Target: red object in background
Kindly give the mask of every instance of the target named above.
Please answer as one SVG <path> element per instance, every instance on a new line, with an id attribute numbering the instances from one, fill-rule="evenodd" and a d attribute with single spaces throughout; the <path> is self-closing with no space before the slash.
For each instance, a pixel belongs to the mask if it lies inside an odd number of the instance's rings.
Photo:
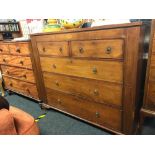
<path id="1" fill-rule="evenodd" d="M 32 23 L 30 22 L 34 19 L 26 19 L 27 24 L 28 23 Z"/>
<path id="2" fill-rule="evenodd" d="M 26 19 L 26 20 L 28 24 L 35 20 L 39 21 L 40 20 L 42 19 Z"/>

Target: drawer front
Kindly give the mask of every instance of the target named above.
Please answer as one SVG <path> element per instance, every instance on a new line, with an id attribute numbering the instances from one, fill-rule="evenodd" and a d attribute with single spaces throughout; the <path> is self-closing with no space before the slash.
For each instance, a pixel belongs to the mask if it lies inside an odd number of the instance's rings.
<path id="1" fill-rule="evenodd" d="M 102 126 L 103 126 L 120 131 L 121 129 L 121 111 L 117 109 L 102 105 L 102 104 L 95 103 L 84 100 L 77 98 L 76 98 L 71 95 L 64 94 L 59 92 L 48 89 L 46 89 L 47 92 L 48 104 L 54 107 L 65 112 L 72 114 L 81 118 Z"/>
<path id="2" fill-rule="evenodd" d="M 3 64 L 13 66 L 21 67 L 25 68 L 32 69 L 32 66 L 30 57 L 15 56 L 9 55 L 1 55 L 0 60 L 0 64 Z"/>
<path id="3" fill-rule="evenodd" d="M 29 55 L 30 53 L 30 44 L 28 43 L 11 43 L 13 44 L 9 44 L 10 53 L 12 54 L 19 55 Z"/>
<path id="4" fill-rule="evenodd" d="M 46 55 L 61 56 L 67 56 L 69 55 L 68 46 L 68 42 L 38 42 L 37 45 L 38 50 L 41 55 Z"/>
<path id="5" fill-rule="evenodd" d="M 149 77 L 150 82 L 151 81 L 155 81 L 155 67 L 151 67 Z"/>
<path id="6" fill-rule="evenodd" d="M 119 39 L 121 40 L 100 40 L 82 41 L 73 41 L 71 42 L 72 54 L 73 57 L 85 57 L 102 58 L 116 58 L 120 59 L 123 58 L 123 40 Z"/>
<path id="7" fill-rule="evenodd" d="M 151 56 L 150 67 L 155 67 L 155 55 L 153 53 Z"/>
<path id="8" fill-rule="evenodd" d="M 41 66 L 43 71 L 58 73 L 59 73 L 76 76 L 81 77 L 85 77 L 95 79 L 103 80 L 113 82 L 122 83 L 123 79 L 123 64 L 122 62 L 114 61 L 104 61 L 86 60 L 71 59 L 65 58 L 55 58 L 41 57 Z"/>
<path id="9" fill-rule="evenodd" d="M 9 49 L 8 44 L 0 43 L 0 55 L 1 53 L 8 54 L 9 53 Z"/>
<path id="10" fill-rule="evenodd" d="M 43 75 L 44 79 L 45 87 L 50 89 L 54 89 L 55 90 L 60 91 L 77 96 L 81 98 L 86 99 L 91 101 L 93 100 L 97 102 L 109 104 L 113 104 L 119 106 L 123 105 L 122 104 L 122 86 L 117 84 L 111 84 L 106 82 L 95 80 L 89 80 L 91 79 L 73 77 L 55 74 L 45 73 Z"/>
<path id="11" fill-rule="evenodd" d="M 32 70 L 22 69 L 23 68 L 12 67 L 1 65 L 2 72 L 4 75 L 16 78 L 22 80 L 29 82 L 35 83 L 34 75 Z"/>
<path id="12" fill-rule="evenodd" d="M 38 94 L 37 89 L 35 84 L 28 83 L 23 81 L 17 80 L 3 76 L 5 85 L 5 89 L 6 88 L 10 90 L 16 91 L 18 93 L 24 94 L 24 95 L 32 97 L 36 99 L 38 99 Z"/>
<path id="13" fill-rule="evenodd" d="M 147 97 L 148 95 L 147 100 L 147 106 L 146 104 L 147 108 L 154 109 L 155 111 L 155 82 L 149 82 L 148 87 L 148 92 Z"/>
<path id="14" fill-rule="evenodd" d="M 155 54 L 155 39 L 153 39 L 152 48 L 152 53 Z"/>

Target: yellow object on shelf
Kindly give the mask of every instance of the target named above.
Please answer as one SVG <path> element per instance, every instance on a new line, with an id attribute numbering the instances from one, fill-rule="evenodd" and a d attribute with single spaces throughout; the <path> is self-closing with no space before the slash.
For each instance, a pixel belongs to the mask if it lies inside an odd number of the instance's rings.
<path id="1" fill-rule="evenodd" d="M 57 19 L 49 19 L 47 20 L 48 24 L 57 24 Z"/>
<path id="2" fill-rule="evenodd" d="M 47 23 L 48 21 L 48 23 L 45 27 L 43 31 L 46 32 L 60 31 L 61 29 L 60 23 L 59 25 L 58 22 L 56 19 L 48 19 Z"/>
<path id="3" fill-rule="evenodd" d="M 60 22 L 63 27 L 67 29 L 75 28 L 79 28 L 84 22 L 84 20 L 82 19 L 60 19 Z"/>

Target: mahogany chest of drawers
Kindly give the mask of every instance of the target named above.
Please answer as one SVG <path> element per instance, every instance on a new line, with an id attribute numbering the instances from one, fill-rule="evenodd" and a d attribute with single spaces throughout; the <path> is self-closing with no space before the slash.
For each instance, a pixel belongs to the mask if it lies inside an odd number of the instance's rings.
<path id="1" fill-rule="evenodd" d="M 0 42 L 0 63 L 3 76 L 3 78 L 5 86 L 6 89 L 10 90 L 34 99 L 39 100 L 38 95 L 34 74 L 30 56 L 32 48 L 31 49 L 31 44 L 29 41 L 25 41 L 23 42 Z"/>
<path id="2" fill-rule="evenodd" d="M 152 20 L 151 27 L 151 33 L 149 46 L 149 50 L 148 59 L 147 68 L 145 84 L 145 91 L 144 95 L 143 106 L 141 110 L 141 118 L 140 125 L 142 125 L 144 120 L 144 117 L 148 116 L 149 117 L 154 117 L 155 115 L 155 20 Z"/>
<path id="3" fill-rule="evenodd" d="M 133 134 L 136 127 L 136 117 L 138 114 L 137 106 L 139 102 L 139 92 L 140 72 L 142 56 L 143 53 L 141 49 L 142 39 L 142 23 L 135 23 L 123 24 L 80 29 L 67 30 L 59 32 L 34 34 L 31 37 L 33 52 L 32 56 L 35 68 L 35 74 L 36 72 L 39 94 L 40 99 L 50 107 L 100 127 L 118 134 Z"/>

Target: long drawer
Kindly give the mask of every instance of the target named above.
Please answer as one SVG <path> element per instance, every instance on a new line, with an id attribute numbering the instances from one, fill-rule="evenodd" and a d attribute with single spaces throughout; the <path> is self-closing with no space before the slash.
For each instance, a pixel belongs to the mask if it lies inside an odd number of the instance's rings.
<path id="1" fill-rule="evenodd" d="M 70 94 L 80 97 L 84 99 L 87 99 L 91 101 L 93 100 L 97 102 L 109 104 L 115 104 L 113 105 L 121 106 L 122 104 L 122 85 L 117 84 L 113 84 L 105 82 L 98 80 L 93 80 L 85 78 L 81 78 L 68 76 L 56 74 L 46 73 L 43 74 L 44 79 L 45 87 L 51 89 L 64 92 Z"/>
<path id="2" fill-rule="evenodd" d="M 114 39 L 116 40 L 97 40 L 77 41 L 73 41 L 71 42 L 72 56 L 75 57 L 81 57 L 104 58 L 116 58 L 120 59 L 123 58 L 123 40 L 119 39 Z"/>
<path id="3" fill-rule="evenodd" d="M 5 85 L 5 89 L 6 88 L 10 90 L 12 90 L 25 95 L 28 96 L 32 97 L 36 99 L 38 99 L 38 94 L 37 89 L 35 84 L 33 84 L 22 81 L 7 77 L 3 76 Z"/>
<path id="4" fill-rule="evenodd" d="M 42 70 L 44 71 L 58 73 L 76 76 L 80 77 L 84 77 L 89 78 L 101 80 L 112 82 L 122 83 L 123 81 L 123 63 L 118 61 L 106 61 L 88 60 L 84 60 L 65 58 L 56 58 L 40 57 Z"/>
<path id="5" fill-rule="evenodd" d="M 19 56 L 7 55 L 1 55 L 0 60 L 0 64 L 4 64 L 7 65 L 20 67 L 32 69 L 32 65 L 30 57 Z"/>
<path id="6" fill-rule="evenodd" d="M 68 46 L 68 42 L 38 42 L 37 45 L 37 49 L 38 47 L 39 54 L 43 55 L 47 55 L 60 56 L 68 56 L 69 54 Z"/>
<path id="7" fill-rule="evenodd" d="M 55 108 L 60 110 L 71 114 L 81 118 L 85 120 L 87 120 L 93 123 L 109 128 L 114 129 L 118 131 L 121 131 L 121 118 L 122 112 L 118 109 L 117 109 L 100 104 L 92 102 L 88 102 L 88 101 L 73 97 L 72 95 L 69 95 L 55 91 L 50 89 L 46 89 L 47 93 L 48 104 Z"/>
<path id="8" fill-rule="evenodd" d="M 31 48 L 30 50 L 30 44 L 27 42 L 15 42 L 17 43 L 13 43 L 9 44 L 10 53 L 12 54 L 19 55 L 29 55 L 30 53 Z"/>
<path id="9" fill-rule="evenodd" d="M 13 67 L 2 65 L 1 66 L 2 72 L 3 74 L 11 77 L 16 78 L 20 80 L 23 80 L 28 82 L 35 83 L 34 75 L 32 70 L 29 70 L 21 68 Z"/>

